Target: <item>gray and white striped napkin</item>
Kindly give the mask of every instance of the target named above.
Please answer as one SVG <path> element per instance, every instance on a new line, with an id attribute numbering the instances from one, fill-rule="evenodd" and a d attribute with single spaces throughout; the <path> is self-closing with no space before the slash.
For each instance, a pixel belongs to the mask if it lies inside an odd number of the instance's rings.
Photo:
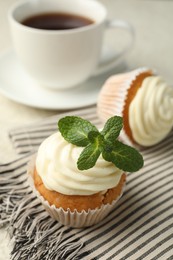
<path id="1" fill-rule="evenodd" d="M 11 255 L 11 259 L 51 260 L 58 259 L 84 259 L 88 260 L 93 259 L 105 260 L 109 259 L 122 260 L 144 260 L 142 259 L 156 260 L 160 259 L 169 260 L 173 259 L 173 130 L 170 134 L 164 141 L 153 147 L 141 150 L 145 163 L 143 169 L 136 173 L 128 174 L 126 189 L 123 196 L 117 204 L 116 208 L 100 223 L 94 226 L 83 229 L 76 229 L 63 226 L 49 217 L 49 216 L 33 193 L 27 182 L 26 170 L 27 164 L 31 156 L 37 149 L 42 140 L 57 130 L 57 123 L 58 119 L 66 115 L 76 115 L 81 116 L 89 120 L 100 128 L 102 125 L 97 116 L 95 106 L 81 110 L 57 115 L 42 121 L 37 124 L 19 128 L 11 131 L 10 136 L 17 153 L 21 153 L 21 158 L 13 162 L 6 164 L 0 166 L 0 224 L 8 224 L 8 230 L 14 242 L 14 247 Z"/>

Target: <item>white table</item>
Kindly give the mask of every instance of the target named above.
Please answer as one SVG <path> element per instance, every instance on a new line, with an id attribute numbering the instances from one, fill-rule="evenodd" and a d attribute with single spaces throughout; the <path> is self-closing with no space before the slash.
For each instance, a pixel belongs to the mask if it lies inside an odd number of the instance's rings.
<path id="1" fill-rule="evenodd" d="M 173 63 L 173 1 L 143 0 L 131 0 L 127 1 L 119 0 L 99 0 L 107 6 L 109 17 L 113 18 L 114 17 L 123 19 L 129 21 L 134 26 L 136 33 L 136 41 L 133 50 L 127 55 L 126 60 L 129 70 L 132 69 L 145 66 L 155 68 L 161 76 L 162 75 L 171 85 L 173 82 L 173 72 L 172 74 Z M 53 115 L 57 113 L 57 111 L 49 111 L 32 108 L 14 102 L 0 94 L 0 163 L 5 163 L 16 158 L 16 154 L 12 147 L 12 146 L 8 137 L 8 131 L 12 128 L 25 124 L 39 120 L 45 117 Z M 8 7 L 17 0 L 0 0 L 0 53 L 11 47 L 12 46 L 9 30 L 7 16 Z M 4 229 L 0 230 L 0 260 L 9 260 L 9 240 Z M 112 35 L 110 31 L 107 36 L 116 43 L 120 39 L 111 39 Z"/>

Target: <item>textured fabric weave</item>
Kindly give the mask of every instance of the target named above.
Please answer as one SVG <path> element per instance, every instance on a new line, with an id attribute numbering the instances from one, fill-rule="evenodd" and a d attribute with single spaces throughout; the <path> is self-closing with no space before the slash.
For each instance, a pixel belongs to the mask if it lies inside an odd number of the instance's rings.
<path id="1" fill-rule="evenodd" d="M 170 134 L 164 141 L 153 147 L 141 150 L 145 163 L 143 169 L 136 173 L 128 174 L 126 188 L 123 196 L 117 204 L 116 208 L 100 223 L 92 227 L 81 229 L 76 229 L 65 227 L 51 219 L 38 200 L 33 194 L 27 182 L 26 170 L 28 162 L 32 153 L 37 149 L 42 140 L 57 130 L 57 120 L 67 114 L 62 114 L 44 120 L 37 124 L 16 129 L 10 132 L 11 139 L 17 152 L 21 154 L 21 158 L 11 163 L 0 166 L 0 224 L 9 224 L 9 231 L 14 241 L 14 248 L 12 254 L 12 259 L 48 259 L 52 260 L 57 259 L 108 259 L 123 260 L 130 259 L 135 260 L 150 259 L 154 260 L 161 259 L 173 259 L 173 130 Z M 102 125 L 97 116 L 95 106 L 78 111 L 67 113 L 69 115 L 79 115 L 89 120 L 100 128 Z"/>

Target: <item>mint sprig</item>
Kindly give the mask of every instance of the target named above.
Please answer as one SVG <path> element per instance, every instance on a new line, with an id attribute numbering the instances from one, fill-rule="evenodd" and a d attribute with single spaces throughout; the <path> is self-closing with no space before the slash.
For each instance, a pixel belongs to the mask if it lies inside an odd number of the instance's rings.
<path id="1" fill-rule="evenodd" d="M 79 157 L 77 162 L 77 166 L 79 170 L 86 170 L 94 166 L 101 153 L 105 160 L 113 163 L 118 168 L 124 171 L 129 172 L 134 172 L 139 170 L 143 165 L 143 159 L 141 154 L 134 148 L 124 144 L 117 140 L 118 137 L 123 126 L 123 121 L 121 117 L 117 116 L 112 117 L 106 122 L 104 127 L 101 132 L 92 124 L 88 121 L 76 116 L 67 116 L 67 117 L 60 119 L 58 123 L 59 130 L 66 141 L 73 144 L 77 146 L 85 147 L 81 153 Z"/>

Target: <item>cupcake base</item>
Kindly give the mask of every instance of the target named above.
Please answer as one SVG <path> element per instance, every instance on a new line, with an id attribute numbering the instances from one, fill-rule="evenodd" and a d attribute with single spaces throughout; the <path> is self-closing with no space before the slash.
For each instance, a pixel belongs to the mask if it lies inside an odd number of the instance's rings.
<path id="1" fill-rule="evenodd" d="M 123 174 L 119 183 L 117 187 L 109 190 L 105 193 L 100 193 L 89 196 L 69 196 L 65 195 L 52 191 L 47 190 L 43 184 L 41 179 L 38 175 L 35 169 L 35 156 L 29 164 L 28 169 L 29 182 L 33 190 L 37 196 L 40 200 L 46 210 L 50 215 L 50 216 L 64 225 L 77 228 L 85 227 L 93 225 L 99 222 L 106 217 L 109 213 L 114 207 L 116 203 L 122 195 L 124 188 L 127 175 Z"/>

